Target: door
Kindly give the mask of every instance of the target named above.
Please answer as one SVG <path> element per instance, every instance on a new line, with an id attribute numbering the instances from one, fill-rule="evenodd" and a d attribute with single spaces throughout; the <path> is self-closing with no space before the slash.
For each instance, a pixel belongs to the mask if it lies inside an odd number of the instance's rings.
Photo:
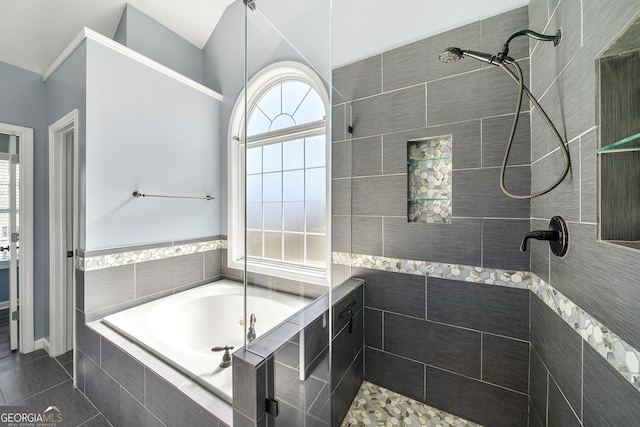
<path id="1" fill-rule="evenodd" d="M 65 307 L 66 325 L 66 337 L 65 350 L 69 352 L 73 347 L 73 300 L 75 267 L 74 262 L 75 258 L 74 237 L 74 146 L 74 133 L 70 132 L 66 137 L 65 147 L 66 151 L 64 192 L 66 201 L 65 210 L 66 269 L 65 282 L 64 286 L 65 290 L 64 300 L 66 301 Z"/>
<path id="2" fill-rule="evenodd" d="M 8 296 L 8 310 L 5 315 L 9 318 L 4 319 L 3 325 L 8 323 L 9 347 L 12 351 L 18 349 L 18 312 L 19 308 L 18 293 L 18 207 L 19 193 L 18 136 L 4 134 L 0 140 L 0 262 L 1 266 L 0 285 L 5 289 L 2 293 Z"/>

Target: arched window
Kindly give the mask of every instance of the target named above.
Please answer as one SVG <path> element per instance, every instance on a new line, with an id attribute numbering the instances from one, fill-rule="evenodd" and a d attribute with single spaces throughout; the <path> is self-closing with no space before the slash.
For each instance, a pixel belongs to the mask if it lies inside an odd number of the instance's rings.
<path id="1" fill-rule="evenodd" d="M 241 94 L 232 113 L 229 138 L 230 149 L 228 166 L 229 174 L 229 267 L 243 267 L 245 224 L 246 228 L 246 254 L 249 271 L 324 284 L 328 282 L 327 275 L 330 258 L 328 184 L 327 165 L 328 151 L 327 128 L 328 97 L 323 83 L 313 71 L 300 63 L 284 62 L 267 67 L 252 78 L 247 87 L 246 109 L 248 118 L 245 131 L 245 93 Z"/>

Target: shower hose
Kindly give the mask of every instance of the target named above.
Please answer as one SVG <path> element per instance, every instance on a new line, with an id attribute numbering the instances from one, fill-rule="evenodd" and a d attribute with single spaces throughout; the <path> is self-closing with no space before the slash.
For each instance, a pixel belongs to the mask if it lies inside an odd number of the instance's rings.
<path id="1" fill-rule="evenodd" d="M 570 159 L 568 151 L 560 135 L 544 110 L 529 90 L 524 84 L 523 75 L 521 68 L 514 60 L 507 61 L 517 70 L 517 77 L 514 73 L 503 61 L 498 64 L 520 87 L 515 114 L 501 169 L 500 176 L 500 186 L 504 194 L 515 199 L 529 199 L 541 196 L 549 192 L 558 186 L 564 179 L 568 173 L 570 168 Z M 564 168 L 558 179 L 547 188 L 531 194 L 523 195 L 517 195 L 509 191 L 506 187 L 504 182 L 507 163 L 518 122 L 523 94 L 524 92 L 538 111 L 554 136 L 562 153 L 564 161 Z"/>

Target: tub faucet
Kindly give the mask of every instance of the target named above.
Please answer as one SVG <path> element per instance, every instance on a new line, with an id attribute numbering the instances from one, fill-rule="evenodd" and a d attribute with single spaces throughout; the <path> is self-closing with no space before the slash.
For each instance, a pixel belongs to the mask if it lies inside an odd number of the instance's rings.
<path id="1" fill-rule="evenodd" d="M 256 313 L 251 313 L 249 321 L 250 321 L 249 328 L 247 334 L 247 338 L 248 342 L 251 342 L 256 339 L 255 324 L 257 320 L 255 314 Z"/>
<path id="2" fill-rule="evenodd" d="M 227 346 L 217 346 L 212 348 L 211 351 L 215 352 L 224 351 L 223 357 L 221 362 L 219 366 L 223 368 L 225 368 L 231 366 L 232 361 L 230 351 L 235 347 L 233 346 L 225 345 Z"/>

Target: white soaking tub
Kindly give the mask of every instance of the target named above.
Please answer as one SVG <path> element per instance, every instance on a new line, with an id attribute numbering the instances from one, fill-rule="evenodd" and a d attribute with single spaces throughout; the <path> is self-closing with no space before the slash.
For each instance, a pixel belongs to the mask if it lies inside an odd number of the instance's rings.
<path id="1" fill-rule="evenodd" d="M 211 352 L 212 347 L 232 345 L 236 350 L 244 345 L 244 286 L 240 283 L 228 280 L 220 280 L 125 310 L 102 318 L 104 323 L 181 370 L 228 402 L 232 404 L 232 367 L 220 368 L 223 352 Z M 279 324 L 311 301 L 305 298 L 251 286 L 248 291 L 248 314 L 256 314 L 255 330 L 258 337 Z"/>

